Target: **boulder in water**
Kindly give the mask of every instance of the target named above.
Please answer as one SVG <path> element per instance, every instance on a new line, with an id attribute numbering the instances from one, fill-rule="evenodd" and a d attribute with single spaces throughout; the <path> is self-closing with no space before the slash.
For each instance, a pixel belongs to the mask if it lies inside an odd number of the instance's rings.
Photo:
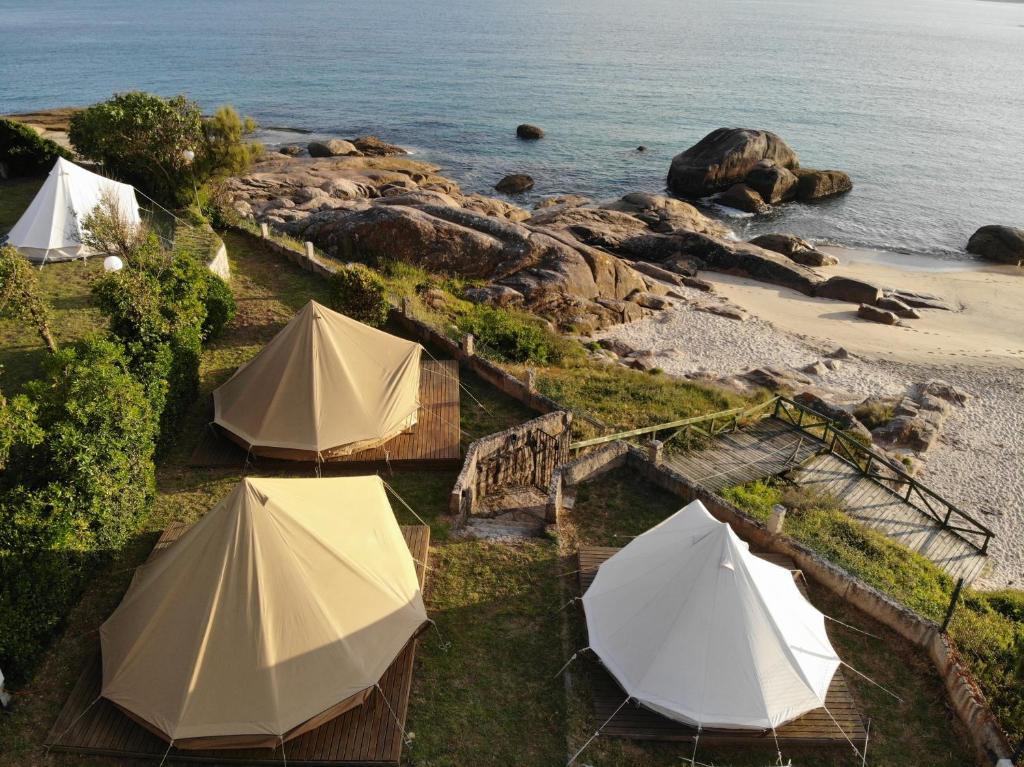
<path id="1" fill-rule="evenodd" d="M 540 127 L 530 124 L 524 124 L 519 125 L 516 130 L 516 134 L 518 138 L 528 140 L 537 140 L 544 137 L 544 131 Z"/>
<path id="2" fill-rule="evenodd" d="M 849 175 L 842 171 L 834 170 L 819 170 L 799 168 L 793 171 L 798 179 L 797 192 L 797 199 L 803 202 L 809 202 L 830 197 L 851 191 L 853 185 Z"/>
<path id="3" fill-rule="evenodd" d="M 674 157 L 667 178 L 668 187 L 677 194 L 692 197 L 702 197 L 729 187 L 744 180 L 748 174 L 764 160 L 770 160 L 775 166 L 790 169 L 799 168 L 799 158 L 785 141 L 775 134 L 767 131 L 733 128 L 719 128 L 703 138 L 700 142 Z"/>
<path id="4" fill-rule="evenodd" d="M 759 163 L 745 177 L 744 183 L 759 193 L 764 201 L 769 204 L 776 204 L 794 199 L 797 195 L 798 177 L 787 168 L 776 165 L 770 161 L 766 160 Z"/>
<path id="5" fill-rule="evenodd" d="M 368 135 L 353 139 L 351 143 L 353 144 L 355 148 L 365 156 L 377 157 L 403 155 L 408 154 L 407 150 L 393 144 L 388 143 L 373 135 Z"/>
<path id="6" fill-rule="evenodd" d="M 718 204 L 742 211 L 757 214 L 768 214 L 771 209 L 757 192 L 742 182 L 733 185 L 723 192 L 717 195 L 715 199 Z"/>
<path id="7" fill-rule="evenodd" d="M 498 191 L 507 194 L 518 194 L 532 189 L 534 185 L 534 181 L 532 177 L 526 174 L 511 174 L 502 178 L 494 187 Z"/>
<path id="8" fill-rule="evenodd" d="M 1002 263 L 1017 264 L 1024 260 L 1024 229 L 998 225 L 987 225 L 978 229 L 970 238 L 966 250 L 985 259 Z"/>

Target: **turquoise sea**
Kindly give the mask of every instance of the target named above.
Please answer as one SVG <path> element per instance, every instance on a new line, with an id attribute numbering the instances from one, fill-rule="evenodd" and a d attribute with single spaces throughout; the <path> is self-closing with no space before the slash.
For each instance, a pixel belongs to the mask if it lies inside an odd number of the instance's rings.
<path id="1" fill-rule="evenodd" d="M 853 194 L 815 206 L 786 206 L 768 220 L 734 219 L 740 233 L 779 229 L 834 243 L 957 258 L 971 231 L 985 223 L 1024 224 L 1024 3 L 977 0 L 491 0 L 287 0 L 162 0 L 0 0 L 0 113 L 95 102 L 119 90 L 144 89 L 165 94 L 185 92 L 209 108 L 228 101 L 265 124 L 343 136 L 372 133 L 407 146 L 473 191 L 486 191 L 506 172 L 528 172 L 536 178 L 535 196 L 571 192 L 604 198 L 635 190 L 661 191 L 671 157 L 720 125 L 774 129 L 795 147 L 807 166 L 844 168 L 856 180 Z M 543 126 L 549 135 L 541 142 L 518 142 L 513 128 L 524 120 Z"/>

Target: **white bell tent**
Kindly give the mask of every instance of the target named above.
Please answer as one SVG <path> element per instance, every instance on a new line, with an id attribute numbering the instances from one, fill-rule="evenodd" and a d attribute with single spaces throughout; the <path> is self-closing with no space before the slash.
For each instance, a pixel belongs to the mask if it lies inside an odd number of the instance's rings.
<path id="1" fill-rule="evenodd" d="M 7 242 L 33 262 L 62 261 L 96 255 L 83 244 L 83 221 L 107 195 L 115 202 L 122 217 L 136 227 L 141 223 L 135 190 L 132 186 L 117 182 L 86 170 L 63 158 L 58 159 L 43 185 L 27 209 L 9 233 Z"/>
<path id="2" fill-rule="evenodd" d="M 633 700 L 665 716 L 701 728 L 728 728 L 769 730 L 824 705 L 827 690 L 841 662 L 826 636 L 824 616 L 800 593 L 789 571 L 753 555 L 727 524 L 717 521 L 698 500 L 638 537 L 602 564 L 594 581 L 583 597 L 590 647 Z"/>

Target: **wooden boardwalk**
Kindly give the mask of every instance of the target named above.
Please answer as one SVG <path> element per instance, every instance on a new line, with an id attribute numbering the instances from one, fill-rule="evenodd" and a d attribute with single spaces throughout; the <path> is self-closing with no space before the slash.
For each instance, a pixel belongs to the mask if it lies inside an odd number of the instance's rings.
<path id="1" fill-rule="evenodd" d="M 594 708 L 592 722 L 595 731 L 603 725 L 602 735 L 635 740 L 678 741 L 691 742 L 697 737 L 697 729 L 675 721 L 632 703 L 625 706 L 616 714 L 626 694 L 610 674 L 597 664 L 591 664 L 590 681 Z M 812 711 L 778 728 L 776 733 L 780 746 L 818 745 L 849 746 L 847 738 L 860 747 L 866 739 L 866 732 L 861 714 L 840 668 L 834 676 L 826 697 L 827 710 L 823 708 Z M 701 729 L 700 743 L 763 745 L 774 753 L 775 743 L 771 731 L 756 731 Z M 579 576 L 581 592 L 585 592 L 593 581 L 599 566 L 619 549 L 608 547 L 581 547 L 579 554 Z M 757 554 L 763 558 L 793 571 L 795 565 L 788 557 L 769 554 Z M 798 580 L 797 584 L 806 597 L 807 593 L 802 580 Z"/>
<path id="2" fill-rule="evenodd" d="M 823 448 L 823 443 L 792 426 L 774 418 L 764 418 L 750 426 L 717 435 L 707 447 L 666 456 L 665 464 L 697 484 L 716 493 L 729 486 L 744 484 L 780 474 L 798 466 Z"/>
<path id="3" fill-rule="evenodd" d="M 315 729 L 284 744 L 284 755 L 279 748 L 199 751 L 168 749 L 168 743 L 133 721 L 105 699 L 99 699 L 101 680 L 101 660 L 98 648 L 77 682 L 46 739 L 45 745 L 53 750 L 121 758 L 162 760 L 166 754 L 169 762 L 190 761 L 223 764 L 283 765 L 286 756 L 288 765 L 366 765 L 397 764 L 400 760 L 413 671 L 416 642 L 415 637 L 405 647 L 380 680 L 380 691 L 374 690 L 364 704 L 348 711 Z M 416 564 L 417 573 L 422 588 L 429 549 L 430 529 L 425 526 L 403 526 L 402 531 Z M 154 548 L 151 558 L 170 545 L 188 528 L 184 524 L 167 528 Z"/>
<path id="4" fill-rule="evenodd" d="M 944 569 L 955 578 L 962 577 L 970 584 L 983 570 L 987 557 L 962 538 L 943 528 L 936 522 L 881 484 L 864 476 L 858 469 L 831 454 L 822 454 L 815 457 L 793 474 L 793 478 L 798 484 L 831 494 L 841 501 L 845 512 L 853 518 L 926 557 Z"/>
<path id="5" fill-rule="evenodd" d="M 378 468 L 385 465 L 426 468 L 449 468 L 460 464 L 460 395 L 458 362 L 452 360 L 422 362 L 420 388 L 420 408 L 417 425 L 381 446 L 334 459 L 322 465 L 324 469 Z M 245 450 L 221 434 L 216 426 L 210 424 L 190 459 L 190 465 L 196 467 L 221 467 L 259 469 L 313 467 L 312 462 L 278 460 L 246 454 Z"/>

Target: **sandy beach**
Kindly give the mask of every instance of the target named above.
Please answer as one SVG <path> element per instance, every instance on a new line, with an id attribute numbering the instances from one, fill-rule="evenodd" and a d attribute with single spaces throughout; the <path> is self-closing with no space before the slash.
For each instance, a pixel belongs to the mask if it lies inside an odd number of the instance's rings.
<path id="1" fill-rule="evenodd" d="M 935 445 L 919 456 L 924 463 L 919 476 L 933 488 L 995 530 L 990 568 L 975 586 L 990 588 L 1024 585 L 1024 273 L 1021 269 L 836 248 L 823 248 L 841 260 L 839 265 L 821 269 L 821 274 L 856 277 L 884 287 L 934 294 L 945 300 L 953 310 L 923 309 L 920 318 L 894 328 L 857 319 L 856 305 L 805 296 L 790 290 L 720 273 L 701 273 L 721 298 L 748 311 L 748 319 L 739 321 L 693 308 L 705 297 L 696 291 L 677 289 L 683 297 L 661 316 L 610 329 L 600 335 L 657 354 L 659 367 L 671 375 L 728 378 L 760 366 L 800 369 L 842 346 L 852 355 L 821 375 L 808 375 L 814 387 L 836 403 L 851 405 L 873 395 L 898 396 L 915 384 L 942 378 L 973 395 L 962 408 L 953 408 Z"/>

